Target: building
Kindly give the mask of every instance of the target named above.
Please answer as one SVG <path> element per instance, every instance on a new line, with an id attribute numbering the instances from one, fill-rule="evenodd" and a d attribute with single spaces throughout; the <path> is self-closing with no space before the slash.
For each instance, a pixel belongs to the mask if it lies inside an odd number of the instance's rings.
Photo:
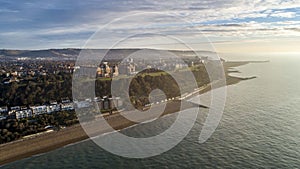
<path id="1" fill-rule="evenodd" d="M 114 77 L 119 75 L 119 69 L 117 65 L 116 64 L 113 68 L 113 75 Z"/>
<path id="2" fill-rule="evenodd" d="M 85 100 L 86 101 L 80 101 L 74 102 L 77 109 L 78 108 L 87 108 L 91 106 L 90 102 Z"/>
<path id="3" fill-rule="evenodd" d="M 15 117 L 16 119 L 29 118 L 33 116 L 33 111 L 32 110 L 28 108 L 24 108 L 24 109 L 19 110 L 15 112 Z"/>
<path id="4" fill-rule="evenodd" d="M 60 111 L 60 109 L 61 109 L 59 104 L 51 104 L 47 106 L 47 113 L 51 113 Z"/>
<path id="5" fill-rule="evenodd" d="M 110 106 L 108 97 L 104 96 L 106 97 L 103 97 L 102 103 L 103 101 L 103 106 L 102 109 L 105 110 L 111 109 L 110 108 Z"/>
<path id="6" fill-rule="evenodd" d="M 21 109 L 21 107 L 19 106 L 13 106 L 15 107 L 11 107 L 10 110 L 13 111 L 17 111 Z"/>
<path id="7" fill-rule="evenodd" d="M 116 97 L 115 99 L 116 105 L 116 107 L 120 107 L 123 106 L 123 103 L 120 97 Z"/>
<path id="8" fill-rule="evenodd" d="M 113 98 L 110 98 L 108 99 L 109 103 L 109 109 L 115 109 L 116 107 L 114 101 L 114 99 Z"/>
<path id="9" fill-rule="evenodd" d="M 8 107 L 6 106 L 2 106 L 4 107 L 0 107 L 0 115 L 3 115 L 8 113 Z"/>
<path id="10" fill-rule="evenodd" d="M 99 77 L 103 77 L 104 75 L 104 69 L 103 69 L 100 67 L 98 67 L 97 70 L 97 76 Z"/>
<path id="11" fill-rule="evenodd" d="M 104 62 L 100 64 L 100 65 L 97 69 L 97 77 L 109 77 L 107 78 L 111 77 L 120 75 L 119 74 L 119 71 L 118 66 L 114 65 L 116 66 L 109 66 L 109 63 L 108 62 Z"/>
<path id="12" fill-rule="evenodd" d="M 106 96 L 105 96 L 101 99 L 100 99 L 97 101 L 95 102 L 97 103 L 100 110 L 111 110 L 122 106 L 123 104 L 120 98 L 121 97 L 110 98 Z"/>
<path id="13" fill-rule="evenodd" d="M 74 103 L 72 102 L 69 102 L 65 103 L 61 103 L 61 110 L 63 111 L 67 111 L 74 110 Z"/>
<path id="14" fill-rule="evenodd" d="M 111 77 L 112 71 L 108 64 L 108 62 L 103 62 L 103 63 L 105 66 L 105 72 L 104 76 L 107 77 Z"/>
<path id="15" fill-rule="evenodd" d="M 134 63 L 130 63 L 126 62 L 127 63 L 122 63 L 119 65 L 119 69 L 118 70 L 120 74 L 131 75 L 135 73 L 136 71 L 136 67 Z"/>
<path id="16" fill-rule="evenodd" d="M 61 103 L 70 103 L 71 102 L 69 98 L 62 98 Z"/>
<path id="17" fill-rule="evenodd" d="M 32 106 L 30 107 L 32 110 L 33 115 L 38 115 L 47 113 L 47 106 L 43 105 L 41 106 Z"/>

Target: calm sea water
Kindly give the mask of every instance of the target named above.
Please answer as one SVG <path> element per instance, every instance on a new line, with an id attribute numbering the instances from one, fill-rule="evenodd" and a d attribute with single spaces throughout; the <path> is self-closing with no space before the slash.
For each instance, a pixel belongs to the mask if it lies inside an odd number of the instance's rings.
<path id="1" fill-rule="evenodd" d="M 62 168 L 300 168 L 300 57 L 290 56 L 282 57 L 275 56 L 267 58 L 271 61 L 267 63 L 254 63 L 235 68 L 243 73 L 233 75 L 244 77 L 256 75 L 258 78 L 242 82 L 238 84 L 228 87 L 227 101 L 222 120 L 216 131 L 208 141 L 203 144 L 198 144 L 198 137 L 204 120 L 204 116 L 200 115 L 194 127 L 189 134 L 181 143 L 171 150 L 161 155 L 145 159 L 130 159 L 117 156 L 105 151 L 97 146 L 91 141 L 85 141 L 75 144 L 43 154 L 11 163 L 2 168 L 29 168 L 27 169 Z M 133 127 L 125 130 L 124 132 L 130 135 L 152 135 L 156 133 L 172 123 L 174 119 L 174 114 L 147 125 Z M 201 110 L 203 114 L 207 113 L 206 110 Z"/>

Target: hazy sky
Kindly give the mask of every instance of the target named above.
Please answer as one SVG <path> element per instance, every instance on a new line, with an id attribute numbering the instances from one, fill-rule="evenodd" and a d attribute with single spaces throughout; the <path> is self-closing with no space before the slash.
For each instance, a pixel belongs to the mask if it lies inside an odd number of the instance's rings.
<path id="1" fill-rule="evenodd" d="M 173 41 L 166 38 L 147 36 L 147 33 L 158 33 L 162 36 L 166 35 L 170 35 L 188 42 L 192 47 L 205 50 L 205 36 L 209 39 L 215 47 L 218 52 L 242 53 L 245 52 L 255 53 L 268 52 L 300 52 L 299 44 L 300 40 L 300 0 L 191 0 L 187 1 L 179 0 L 162 1 L 158 0 L 138 0 L 134 1 L 106 0 L 101 1 L 95 0 L 53 0 L 49 1 L 33 0 L 22 1 L 16 0 L 0 0 L 0 48 L 17 49 L 65 48 L 71 48 L 75 47 L 82 48 L 90 37 L 98 30 L 102 36 L 94 36 L 100 39 L 95 46 L 87 46 L 89 47 L 108 48 L 110 44 L 127 36 L 135 36 L 124 43 L 119 47 L 132 47 L 181 48 Z M 102 26 L 119 18 L 121 18 L 103 30 L 99 30 Z M 157 12 L 160 14 L 146 14 L 149 12 Z"/>

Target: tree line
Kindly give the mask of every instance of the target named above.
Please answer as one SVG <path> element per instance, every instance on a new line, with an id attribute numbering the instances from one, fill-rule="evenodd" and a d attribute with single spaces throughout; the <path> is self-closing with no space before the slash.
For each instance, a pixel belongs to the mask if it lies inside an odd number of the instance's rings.
<path id="1" fill-rule="evenodd" d="M 66 73 L 60 73 L 58 74 L 52 74 L 45 76 L 41 76 L 35 79 L 29 79 L 18 83 L 16 82 L 6 85 L 0 85 L 1 94 L 0 95 L 0 106 L 23 106 L 49 103 L 51 100 L 59 101 L 63 98 L 67 98 L 72 99 L 72 74 Z M 176 97 L 185 91 L 179 91 L 179 87 L 174 78 L 170 74 L 158 70 L 150 69 L 139 73 L 130 82 L 129 78 L 125 78 L 117 79 L 116 82 L 120 86 L 118 91 L 113 91 L 123 98 L 128 94 L 129 94 L 131 100 L 135 106 L 143 105 L 149 102 L 147 99 L 151 91 L 155 89 L 159 89 L 163 91 L 167 97 Z M 111 95 L 111 87 L 112 83 L 111 80 L 97 78 L 95 82 L 95 94 L 99 97 Z M 192 72 L 195 77 L 198 86 L 209 83 L 209 79 L 204 66 L 197 66 L 192 69 Z M 75 92 L 85 92 L 91 89 L 91 81 L 83 81 L 80 89 Z M 189 82 L 185 81 L 184 72 L 176 72 L 182 83 L 187 85 L 187 89 Z M 125 91 L 123 87 L 129 84 L 129 91 Z"/>
<path id="2" fill-rule="evenodd" d="M 51 114 L 43 114 L 32 118 L 16 119 L 8 119 L 0 121 L 0 144 L 1 144 L 16 140 L 28 135 L 46 131 L 45 127 L 48 126 L 53 126 L 53 128 L 59 130 L 61 125 L 62 126 L 70 126 L 75 124 L 79 122 L 78 121 L 75 111 L 60 111 L 62 112 L 58 112 Z"/>

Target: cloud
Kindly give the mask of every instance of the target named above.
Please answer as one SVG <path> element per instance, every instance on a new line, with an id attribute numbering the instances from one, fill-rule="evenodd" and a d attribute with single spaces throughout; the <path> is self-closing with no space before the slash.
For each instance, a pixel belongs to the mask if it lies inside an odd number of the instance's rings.
<path id="1" fill-rule="evenodd" d="M 186 36 L 189 38 L 195 37 L 195 32 L 189 32 L 190 23 L 211 38 L 217 41 L 237 40 L 247 38 L 257 38 L 261 37 L 265 38 L 274 36 L 283 37 L 293 36 L 298 37 L 298 31 L 292 29 L 300 26 L 299 21 L 296 21 L 300 14 L 300 3 L 296 0 L 285 1 L 281 0 L 255 0 L 251 1 L 245 0 L 192 0 L 188 1 L 176 0 L 163 1 L 157 0 L 145 0 L 127 1 L 119 0 L 113 1 L 99 0 L 89 0 L 85 1 L 73 0 L 55 0 L 47 2 L 35 0 L 29 1 L 10 1 L 4 0 L 0 9 L 0 36 L 2 48 L 16 48 L 20 47 L 29 48 L 34 48 L 42 46 L 57 47 L 71 45 L 68 47 L 78 47 L 84 43 L 98 28 L 113 20 L 121 17 L 125 17 L 124 22 L 120 22 L 109 28 L 108 34 L 104 36 L 110 40 L 119 38 L 126 34 L 134 34 L 146 32 L 151 30 L 163 33 L 169 33 L 179 36 Z M 126 18 L 126 16 L 142 12 L 159 12 L 168 16 L 177 16 L 188 21 L 188 23 L 174 17 L 142 17 Z M 30 40 L 30 44 L 25 42 Z"/>
<path id="2" fill-rule="evenodd" d="M 294 18 L 296 16 L 296 12 L 289 12 L 277 11 L 273 13 L 268 16 L 274 17 L 287 18 Z"/>
<path id="3" fill-rule="evenodd" d="M 20 12 L 18 10 L 8 9 L 0 9 L 0 13 L 15 13 Z"/>
<path id="4" fill-rule="evenodd" d="M 285 28 L 285 30 L 290 30 L 298 32 L 300 32 L 300 28 Z"/>

